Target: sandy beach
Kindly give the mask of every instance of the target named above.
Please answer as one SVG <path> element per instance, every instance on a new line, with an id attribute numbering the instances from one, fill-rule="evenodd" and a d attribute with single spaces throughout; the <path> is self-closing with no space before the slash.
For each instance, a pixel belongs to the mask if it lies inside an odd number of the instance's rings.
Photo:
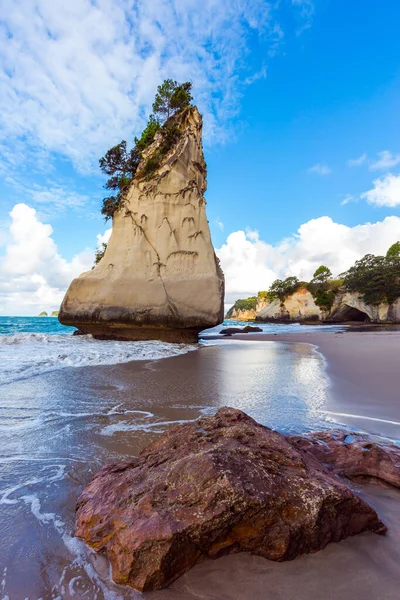
<path id="1" fill-rule="evenodd" d="M 372 433 L 400 439 L 400 331 L 353 331 L 349 330 L 342 333 L 307 333 L 273 335 L 257 334 L 248 334 L 248 341 L 255 340 L 290 342 L 301 342 L 311 344 L 321 353 L 326 361 L 326 370 L 330 381 L 327 402 L 323 410 L 339 423 L 345 423 L 355 428 L 361 428 Z M 246 335 L 239 335 L 238 339 L 246 340 Z"/>
<path id="2" fill-rule="evenodd" d="M 209 340 L 198 348 L 176 357 L 114 365 L 62 369 L 3 385 L 1 407 L 5 414 L 20 415 L 10 426 L 2 428 L 2 447 L 0 455 L 0 534 L 2 541 L 2 600 L 89 598 L 93 600 L 139 598 L 139 594 L 130 589 L 115 586 L 110 579 L 107 563 L 73 537 L 76 499 L 95 471 L 105 463 L 117 462 L 138 454 L 141 449 L 170 425 L 211 414 L 224 405 L 240 408 L 264 424 L 288 433 L 334 427 L 338 424 L 400 439 L 400 415 L 397 393 L 400 333 L 365 332 L 327 333 L 316 332 L 273 336 L 257 334 L 225 339 Z M 260 558 L 242 554 L 200 564 L 166 589 L 143 595 L 150 600 L 193 600 L 197 599 L 240 600 L 308 600 L 313 597 L 319 600 L 398 600 L 400 548 L 400 493 L 395 490 L 357 484 L 353 486 L 377 511 L 390 530 L 386 537 L 366 534 L 331 545 L 321 552 L 284 563 L 273 563 Z"/>

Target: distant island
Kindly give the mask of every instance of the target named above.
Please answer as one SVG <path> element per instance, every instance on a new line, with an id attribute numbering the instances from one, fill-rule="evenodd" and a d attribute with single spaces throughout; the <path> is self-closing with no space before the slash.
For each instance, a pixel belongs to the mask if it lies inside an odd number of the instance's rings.
<path id="1" fill-rule="evenodd" d="M 37 316 L 42 317 L 58 317 L 59 311 L 57 310 L 53 311 L 52 311 L 50 315 L 45 311 L 43 311 Z"/>
<path id="2" fill-rule="evenodd" d="M 385 256 L 366 255 L 335 280 L 329 268 L 322 264 L 315 272 L 313 278 L 310 282 L 299 281 L 295 276 L 288 277 L 284 280 L 276 279 L 267 291 L 262 291 L 250 298 L 237 300 L 227 313 L 225 318 L 244 321 L 283 322 L 349 322 L 400 323 L 400 241 L 390 247 Z"/>

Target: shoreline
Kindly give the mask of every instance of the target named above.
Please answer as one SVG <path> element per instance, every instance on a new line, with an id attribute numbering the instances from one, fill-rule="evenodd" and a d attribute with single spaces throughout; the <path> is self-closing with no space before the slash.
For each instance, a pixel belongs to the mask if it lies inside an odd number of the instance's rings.
<path id="1" fill-rule="evenodd" d="M 108 564 L 101 555 L 94 555 L 74 538 L 76 502 L 83 488 L 102 465 L 130 460 L 169 426 L 211 414 L 224 405 L 239 408 L 263 424 L 286 434 L 333 428 L 337 425 L 327 418 L 326 411 L 349 413 L 377 417 L 389 419 L 397 411 L 391 388 L 397 374 L 392 362 L 400 339 L 397 333 L 330 333 L 301 330 L 294 334 L 249 334 L 227 338 L 217 335 L 217 341 L 171 358 L 151 359 L 115 364 L 62 368 L 3 386 L 2 410 L 3 414 L 0 505 L 0 534 L 2 538 L 3 562 L 7 569 L 2 592 L 10 598 L 64 596 L 62 589 L 72 589 L 76 597 L 98 598 L 109 597 L 131 600 L 139 596 L 130 589 L 114 585 L 109 577 Z M 340 600 L 347 595 L 353 600 L 397 600 L 400 577 L 398 566 L 400 558 L 400 495 L 398 490 L 351 484 L 353 488 L 375 508 L 390 531 L 383 538 L 367 533 L 330 545 L 321 552 L 283 563 L 276 563 L 246 554 L 232 555 L 197 565 L 166 589 L 144 594 L 147 600 L 191 600 L 217 597 L 221 600 L 265 600 L 266 590 L 269 600 L 308 600 L 312 597 L 327 600 Z M 351 369 L 356 363 L 364 369 L 384 362 L 394 373 L 391 383 L 375 371 L 364 376 L 356 390 L 351 388 Z M 381 435 L 399 436 L 382 422 L 348 421 L 351 427 L 372 430 Z M 367 378 L 378 380 L 380 395 L 379 404 Z M 369 400 L 360 401 L 370 391 Z M 50 575 L 43 577 L 43 566 Z"/>
<path id="2" fill-rule="evenodd" d="M 333 427 L 343 424 L 375 434 L 400 440 L 400 394 L 398 380 L 400 369 L 400 330 L 363 330 L 336 332 L 304 332 L 276 334 L 254 333 L 236 334 L 227 339 L 254 342 L 261 341 L 295 343 L 305 343 L 310 345 L 323 357 L 329 384 L 327 403 L 323 412 L 333 420 Z M 212 337 L 220 339 L 221 335 Z"/>

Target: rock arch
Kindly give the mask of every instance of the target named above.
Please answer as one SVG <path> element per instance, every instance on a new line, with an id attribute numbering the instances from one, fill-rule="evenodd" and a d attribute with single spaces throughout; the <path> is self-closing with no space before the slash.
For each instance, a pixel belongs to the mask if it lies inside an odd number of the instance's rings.
<path id="1" fill-rule="evenodd" d="M 329 318 L 329 322 L 371 322 L 371 318 L 367 313 L 360 309 L 352 306 L 348 304 L 342 304 Z"/>

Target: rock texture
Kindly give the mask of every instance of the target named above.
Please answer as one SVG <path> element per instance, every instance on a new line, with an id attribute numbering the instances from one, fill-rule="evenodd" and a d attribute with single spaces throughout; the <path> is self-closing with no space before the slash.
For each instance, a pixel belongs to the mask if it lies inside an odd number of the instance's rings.
<path id="1" fill-rule="evenodd" d="M 80 331 L 102 338 L 131 339 L 162 339 L 168 341 L 196 341 L 199 330 L 219 324 L 223 319 L 224 277 L 213 249 L 205 208 L 206 168 L 202 148 L 202 119 L 196 107 L 191 107 L 178 116 L 177 122 L 182 135 L 150 180 L 136 175 L 122 207 L 114 216 L 112 233 L 104 256 L 93 270 L 83 274 L 72 282 L 61 305 L 59 319 L 61 323 L 78 327 Z M 156 151 L 160 143 L 159 135 L 146 152 L 146 158 Z"/>
<path id="2" fill-rule="evenodd" d="M 396 323 L 400 322 L 400 298 L 396 301 L 390 304 L 386 303 L 375 305 L 368 304 L 361 298 L 359 294 L 342 292 L 338 294 L 333 305 L 329 315 L 325 316 L 328 322 L 337 322 L 362 320 L 367 322 L 378 323 Z"/>
<path id="3" fill-rule="evenodd" d="M 307 289 L 301 288 L 292 295 L 286 298 L 283 303 L 277 299 L 263 307 L 256 315 L 256 320 L 269 322 L 267 321 L 289 322 L 291 321 L 302 322 L 306 321 L 311 322 L 317 322 L 323 320 L 325 316 L 323 312 L 315 303 L 313 296 Z"/>
<path id="4" fill-rule="evenodd" d="M 249 321 L 254 321 L 256 317 L 256 309 L 244 310 L 240 310 L 233 307 L 231 311 L 229 311 L 229 317 L 227 314 L 227 318 L 231 320 L 248 322 Z"/>
<path id="5" fill-rule="evenodd" d="M 387 530 L 373 509 L 342 484 L 311 454 L 280 434 L 260 425 L 241 411 L 223 407 L 215 416 L 169 429 L 132 461 L 103 468 L 83 491 L 77 506 L 77 534 L 96 550 L 106 552 L 112 566 L 112 576 L 117 583 L 129 585 L 140 590 L 151 590 L 165 586 L 200 561 L 230 553 L 245 551 L 276 561 L 290 560 L 301 554 L 318 551 L 330 543 L 367 530 L 382 534 Z"/>
<path id="6" fill-rule="evenodd" d="M 353 479 L 373 479 L 400 488 L 400 447 L 378 438 L 358 433 L 349 434 L 349 432 L 338 430 L 311 433 L 303 437 L 293 436 L 289 439 L 298 448 L 309 452 L 321 462 L 327 464 L 336 474 Z"/>
<path id="7" fill-rule="evenodd" d="M 282 305 L 278 299 L 255 310 L 255 320 L 263 322 L 328 322 L 360 322 L 383 323 L 400 323 L 400 298 L 392 304 L 382 303 L 378 305 L 371 305 L 364 302 L 359 294 L 340 291 L 337 295 L 330 311 L 323 310 L 317 305 L 311 293 L 305 288 L 301 288 L 292 295 L 286 298 Z"/>

